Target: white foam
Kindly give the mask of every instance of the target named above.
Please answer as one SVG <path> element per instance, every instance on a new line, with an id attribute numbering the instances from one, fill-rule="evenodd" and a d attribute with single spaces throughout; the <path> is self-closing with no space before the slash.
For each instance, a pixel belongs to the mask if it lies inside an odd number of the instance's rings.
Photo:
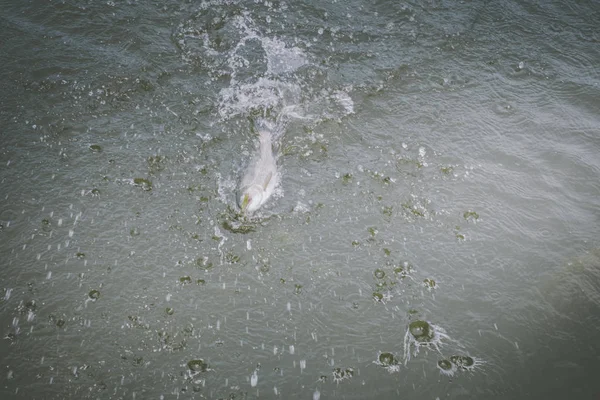
<path id="1" fill-rule="evenodd" d="M 265 38 L 267 37 L 261 39 L 262 45 L 266 53 L 267 61 L 267 72 L 274 75 L 279 75 L 296 71 L 299 68 L 308 63 L 308 60 L 304 52 L 300 49 L 296 47 L 287 47 L 284 42 L 276 38 Z"/>
<path id="2" fill-rule="evenodd" d="M 343 107 L 345 111 L 345 115 L 353 114 L 354 112 L 354 103 L 352 99 L 349 94 L 343 91 L 335 91 L 332 95 L 331 97 L 339 104 Z"/>
<path id="3" fill-rule="evenodd" d="M 231 82 L 229 87 L 220 91 L 219 114 L 224 120 L 237 115 L 243 115 L 254 109 L 267 109 L 271 108 L 279 110 L 285 107 L 290 93 L 300 94 L 300 89 L 294 84 L 281 81 L 281 75 L 293 72 L 308 62 L 308 58 L 302 50 L 294 46 L 289 47 L 279 38 L 264 37 L 256 28 L 248 12 L 235 18 L 232 22 L 242 36 L 234 47 L 226 55 L 227 63 L 230 69 Z M 251 82 L 237 79 L 239 75 L 244 76 L 248 69 L 257 67 L 244 56 L 243 52 L 251 41 L 256 41 L 264 51 L 263 62 L 266 67 L 266 74 Z"/>

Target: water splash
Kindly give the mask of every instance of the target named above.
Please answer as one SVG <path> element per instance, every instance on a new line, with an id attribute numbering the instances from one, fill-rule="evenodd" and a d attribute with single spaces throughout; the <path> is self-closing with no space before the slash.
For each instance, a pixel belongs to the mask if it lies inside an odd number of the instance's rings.
<path id="1" fill-rule="evenodd" d="M 450 340 L 444 329 L 427 321 L 418 320 L 410 323 L 405 334 L 404 341 L 404 364 L 406 365 L 411 357 L 411 348 L 415 348 L 412 352 L 413 357 L 417 356 L 421 347 L 432 348 L 441 354 L 440 347 L 443 345 L 442 340 L 445 339 Z"/>
<path id="2" fill-rule="evenodd" d="M 394 354 L 387 352 L 379 352 L 377 358 L 373 363 L 382 367 L 390 373 L 394 373 L 400 371 L 400 365 L 399 361 Z"/>

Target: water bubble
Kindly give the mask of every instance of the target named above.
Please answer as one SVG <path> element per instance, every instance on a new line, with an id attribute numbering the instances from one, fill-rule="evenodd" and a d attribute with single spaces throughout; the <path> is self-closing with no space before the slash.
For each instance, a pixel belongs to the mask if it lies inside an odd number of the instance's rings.
<path id="1" fill-rule="evenodd" d="M 379 279 L 383 279 L 385 276 L 385 272 L 381 269 L 376 269 L 374 273 L 374 276 Z"/>
<path id="2" fill-rule="evenodd" d="M 393 354 L 388 352 L 384 352 L 379 355 L 378 359 L 380 364 L 384 366 L 388 366 L 397 364 L 398 362 L 397 360 Z"/>
<path id="3" fill-rule="evenodd" d="M 209 367 L 207 363 L 202 359 L 196 359 L 188 362 L 187 365 L 190 371 L 194 373 L 196 373 L 205 372 L 209 370 Z"/>
<path id="4" fill-rule="evenodd" d="M 350 367 L 344 369 L 340 368 L 335 368 L 333 371 L 333 378 L 335 382 L 338 382 L 352 378 L 354 375 L 354 369 Z"/>
<path id="5" fill-rule="evenodd" d="M 42 230 L 45 232 L 49 232 L 52 230 L 51 227 L 51 223 L 49 219 L 43 219 L 42 222 Z"/>
<path id="6" fill-rule="evenodd" d="M 433 279 L 427 278 L 423 280 L 423 282 L 426 288 L 429 289 L 433 289 L 436 287 L 436 283 Z"/>
<path id="7" fill-rule="evenodd" d="M 23 312 L 32 312 L 36 310 L 37 306 L 37 304 L 35 300 L 29 300 L 29 301 L 25 303 L 24 308 L 22 311 Z"/>
<path id="8" fill-rule="evenodd" d="M 419 342 L 429 342 L 434 336 L 434 332 L 432 328 L 429 323 L 425 321 L 417 320 L 410 323 L 409 328 L 410 332 L 415 339 Z"/>
<path id="9" fill-rule="evenodd" d="M 140 187 L 141 188 L 145 191 L 151 191 L 152 189 L 152 183 L 149 179 L 139 178 L 134 178 L 133 181 L 134 186 Z"/>
<path id="10" fill-rule="evenodd" d="M 441 373 L 448 376 L 453 376 L 456 370 L 456 366 L 453 363 L 446 359 L 443 359 L 438 361 L 437 366 Z"/>
<path id="11" fill-rule="evenodd" d="M 464 369 L 468 369 L 472 368 L 475 364 L 475 360 L 471 357 L 470 356 L 458 355 L 453 355 L 450 357 L 450 361 L 459 368 Z"/>
<path id="12" fill-rule="evenodd" d="M 199 257 L 201 258 L 197 258 L 195 263 L 197 267 L 198 267 L 205 270 L 209 270 L 213 267 L 213 263 L 208 261 L 208 258 L 206 257 Z"/>
<path id="13" fill-rule="evenodd" d="M 422 320 L 418 320 L 410 323 L 404 338 L 404 361 L 405 365 L 410 359 L 411 355 L 411 347 L 414 346 L 414 350 L 413 354 L 415 357 L 418 353 L 421 346 L 429 347 L 434 349 L 441 353 L 439 347 L 442 343 L 442 339 L 450 339 L 448 335 L 446 335 L 444 329 Z"/>

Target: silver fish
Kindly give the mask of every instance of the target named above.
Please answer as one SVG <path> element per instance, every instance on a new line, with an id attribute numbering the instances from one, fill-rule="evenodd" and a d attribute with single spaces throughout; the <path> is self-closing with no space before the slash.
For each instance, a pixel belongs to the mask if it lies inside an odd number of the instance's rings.
<path id="1" fill-rule="evenodd" d="M 238 199 L 238 205 L 243 213 L 250 215 L 257 210 L 269 199 L 279 182 L 279 174 L 277 170 L 276 160 L 273 153 L 272 144 L 272 133 L 265 129 L 259 129 L 259 148 L 258 154 L 254 157 L 241 181 Z"/>

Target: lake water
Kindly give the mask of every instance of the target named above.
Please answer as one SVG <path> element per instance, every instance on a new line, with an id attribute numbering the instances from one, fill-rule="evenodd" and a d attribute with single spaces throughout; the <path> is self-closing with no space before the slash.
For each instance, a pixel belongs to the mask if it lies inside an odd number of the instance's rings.
<path id="1" fill-rule="evenodd" d="M 35 1 L 2 3 L 1 30 L 0 155 L 0 398 L 5 399 L 529 399 L 600 399 L 600 67 L 600 8 L 597 1 L 234 1 Z M 274 195 L 251 219 L 239 216 L 236 201 L 237 185 L 257 146 L 253 122 L 262 117 L 272 125 L 281 182 Z"/>

